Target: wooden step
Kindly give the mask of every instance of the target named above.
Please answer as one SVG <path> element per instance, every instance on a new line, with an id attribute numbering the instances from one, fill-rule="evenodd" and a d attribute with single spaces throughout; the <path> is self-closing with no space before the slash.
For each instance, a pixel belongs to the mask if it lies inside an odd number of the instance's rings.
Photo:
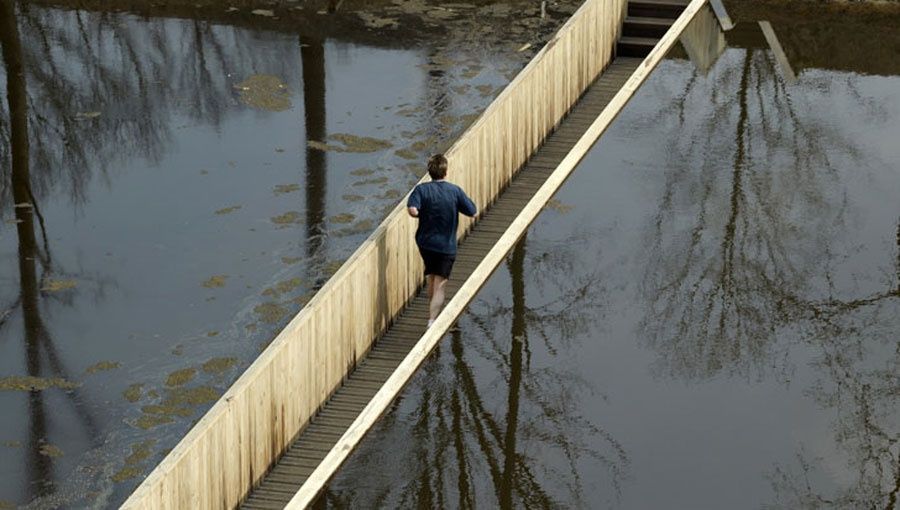
<path id="1" fill-rule="evenodd" d="M 623 32 L 623 36 L 632 37 L 660 38 L 666 33 L 675 20 L 671 18 L 639 17 L 627 16 L 624 21 Z"/>
<path id="2" fill-rule="evenodd" d="M 688 0 L 630 0 L 628 4 L 628 15 L 635 17 L 651 17 L 675 19 L 680 15 L 689 2 Z"/>
<path id="3" fill-rule="evenodd" d="M 653 48 L 659 40 L 655 38 L 637 37 L 621 37 L 618 42 L 617 47 L 617 56 L 638 57 L 645 57 Z"/>

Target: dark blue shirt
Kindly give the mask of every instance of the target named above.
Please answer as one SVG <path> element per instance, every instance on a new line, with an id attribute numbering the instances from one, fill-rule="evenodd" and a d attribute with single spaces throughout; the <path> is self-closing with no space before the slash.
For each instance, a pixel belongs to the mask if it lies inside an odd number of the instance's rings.
<path id="1" fill-rule="evenodd" d="M 416 207 L 419 212 L 418 218 L 419 222 L 415 238 L 417 243 L 420 248 L 448 255 L 455 255 L 457 250 L 456 234 L 458 225 L 458 214 L 461 213 L 471 217 L 476 214 L 476 206 L 460 187 L 445 181 L 433 181 L 418 185 L 411 194 L 408 200 L 407 207 Z"/>

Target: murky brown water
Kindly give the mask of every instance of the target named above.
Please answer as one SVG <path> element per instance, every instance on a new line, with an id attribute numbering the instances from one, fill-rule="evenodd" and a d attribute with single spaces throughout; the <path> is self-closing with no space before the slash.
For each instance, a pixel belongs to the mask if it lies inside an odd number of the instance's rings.
<path id="1" fill-rule="evenodd" d="M 128 493 L 353 250 L 422 173 L 421 161 L 459 133 L 534 53 L 515 51 L 528 41 L 536 48 L 567 17 L 576 2 L 555 3 L 542 21 L 537 4 L 522 2 L 459 4 L 365 2 L 281 4 L 202 2 L 133 3 L 95 2 L 19 2 L 0 0 L 0 42 L 2 46 L 0 126 L 0 393 L 0 507 L 27 505 L 34 508 L 116 505 Z"/>
<path id="2" fill-rule="evenodd" d="M 733 32 L 680 46 L 655 72 L 481 292 L 479 298 L 331 484 L 320 505 L 337 508 L 785 508 L 896 508 L 900 481 L 900 119 L 900 71 L 895 53 L 886 60 L 837 21 L 857 26 L 856 18 L 809 13 L 796 24 L 770 23 L 791 68 L 781 68 L 759 22 L 767 19 L 743 18 Z M 896 49 L 898 18 L 869 24 L 865 37 Z"/>

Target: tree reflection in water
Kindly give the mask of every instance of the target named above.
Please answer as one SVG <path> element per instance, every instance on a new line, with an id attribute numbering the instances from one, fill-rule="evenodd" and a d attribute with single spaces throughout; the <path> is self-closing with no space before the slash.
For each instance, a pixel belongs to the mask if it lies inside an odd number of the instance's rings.
<path id="1" fill-rule="evenodd" d="M 801 447 L 796 466 L 776 466 L 771 474 L 777 508 L 895 508 L 900 480 L 900 431 L 896 428 L 900 399 L 900 350 L 897 346 L 900 312 L 900 258 L 890 270 L 874 267 L 848 289 L 839 267 L 863 246 L 842 246 L 861 206 L 848 199 L 845 173 L 873 167 L 872 155 L 864 153 L 853 134 L 841 131 L 842 123 L 823 121 L 809 112 L 778 77 L 773 57 L 766 51 L 732 49 L 720 60 L 711 94 L 696 71 L 674 103 L 651 122 L 673 121 L 673 132 L 690 133 L 673 142 L 664 171 L 664 193 L 647 236 L 647 269 L 642 286 L 652 310 L 642 323 L 643 339 L 658 355 L 656 374 L 686 380 L 707 380 L 722 374 L 744 378 L 761 378 L 771 372 L 789 383 L 791 370 L 791 351 L 801 346 L 817 353 L 814 365 L 818 380 L 808 392 L 822 407 L 834 410 L 833 436 L 851 472 L 852 480 L 835 493 L 816 484 L 819 459 L 810 458 Z M 845 85 L 863 112 L 871 108 L 852 80 L 820 80 L 811 85 L 827 92 Z M 900 244 L 900 227 L 882 234 Z"/>
<path id="2" fill-rule="evenodd" d="M 50 201 L 51 191 L 70 199 L 76 208 L 85 204 L 87 186 L 93 178 L 110 179 L 108 172 L 122 158 L 138 156 L 157 164 L 166 144 L 172 143 L 172 116 L 180 116 L 218 127 L 233 95 L 228 77 L 234 67 L 247 68 L 242 62 L 256 60 L 245 40 L 252 32 L 220 27 L 198 20 L 144 20 L 79 11 L 47 9 L 9 0 L 0 0 L 0 42 L 6 91 L 4 108 L 0 108 L 0 206 L 13 212 L 18 246 L 18 287 L 0 295 L 0 328 L 3 336 L 17 336 L 11 329 L 21 322 L 25 358 L 22 369 L 11 368 L 12 374 L 77 382 L 78 376 L 67 368 L 45 317 L 60 305 L 73 306 L 84 298 L 102 300 L 111 277 L 68 273 L 53 259 L 47 222 L 41 212 L 41 201 Z M 27 390 L 27 437 L 24 474 L 25 492 L 17 499 L 37 505 L 57 506 L 84 495 L 67 493 L 86 490 L 75 483 L 62 488 L 60 481 L 99 472 L 93 466 L 70 473 L 71 461 L 62 470 L 55 455 L 48 454 L 47 448 L 57 439 L 51 424 L 68 421 L 66 441 L 77 437 L 84 452 L 100 447 L 107 437 L 95 415 L 97 402 L 92 402 L 83 389 Z M 80 286 L 57 293 L 48 288 L 54 280 L 77 277 Z M 177 56 L 171 54 L 173 41 L 179 41 Z M 65 406 L 55 406 L 61 394 Z M 76 458 L 83 452 L 67 452 Z"/>
<path id="3" fill-rule="evenodd" d="M 629 472 L 629 458 L 622 446 L 602 428 L 588 421 L 581 412 L 582 393 L 593 391 L 588 382 L 576 374 L 555 367 L 560 362 L 544 360 L 559 357 L 558 348 L 595 326 L 600 319 L 599 298 L 603 291 L 594 274 L 573 283 L 567 276 L 576 257 L 567 256 L 577 243 L 563 247 L 555 245 L 536 256 L 526 255 L 527 240 L 521 239 L 506 262 L 512 284 L 511 303 L 498 300 L 473 307 L 437 354 L 425 365 L 413 391 L 407 391 L 344 471 L 348 486 L 339 479 L 320 501 L 320 507 L 344 508 L 357 506 L 434 508 L 496 506 L 503 508 L 553 508 L 561 506 L 584 506 L 582 473 L 586 462 L 602 466 L 608 480 L 591 480 L 592 490 L 605 483 L 610 502 L 618 499 L 622 482 Z M 529 306 L 526 280 L 543 287 L 541 295 L 560 295 L 538 306 Z M 476 373 L 491 373 L 491 380 L 479 380 Z M 543 345 L 533 346 L 533 338 L 543 339 Z M 508 335 L 502 332 L 508 323 Z M 534 357 L 534 348 L 542 350 Z"/>

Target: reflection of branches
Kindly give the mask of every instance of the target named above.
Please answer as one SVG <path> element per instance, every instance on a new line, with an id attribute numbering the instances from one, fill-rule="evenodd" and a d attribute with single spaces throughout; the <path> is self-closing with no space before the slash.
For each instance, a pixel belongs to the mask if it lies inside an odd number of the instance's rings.
<path id="1" fill-rule="evenodd" d="M 643 322 L 649 344 L 661 354 L 659 368 L 687 378 L 707 378 L 723 370 L 748 376 L 771 358 L 775 328 L 801 311 L 789 307 L 780 294 L 784 287 L 803 289 L 815 281 L 815 272 L 828 255 L 820 249 L 831 226 L 846 223 L 846 198 L 836 208 L 831 205 L 838 174 L 829 154 L 837 147 L 854 162 L 863 156 L 842 133 L 801 120 L 783 84 L 775 78 L 774 63 L 764 54 L 747 49 L 736 66 L 734 50 L 726 54 L 728 65 L 716 70 L 716 89 L 735 88 L 736 102 L 726 93 L 709 106 L 710 115 L 697 115 L 699 126 L 681 126 L 680 131 L 692 133 L 684 149 L 670 151 L 681 155 L 670 162 L 663 199 L 650 237 L 650 267 L 643 284 L 654 305 L 654 313 Z M 709 97 L 697 93 L 684 96 L 694 109 L 705 107 Z M 802 231 L 807 237 L 800 237 L 801 225 L 818 225 Z M 726 172 L 719 162 L 731 160 Z"/>
<path id="2" fill-rule="evenodd" d="M 691 80 L 691 88 L 679 96 L 684 103 L 651 119 L 656 123 L 677 118 L 679 132 L 690 133 L 672 147 L 660 209 L 649 231 L 649 264 L 642 287 L 653 308 L 642 324 L 646 343 L 658 353 L 658 372 L 687 380 L 708 379 L 724 372 L 745 377 L 765 371 L 775 358 L 787 361 L 791 343 L 783 340 L 798 332 L 800 340 L 819 353 L 813 366 L 821 376 L 809 392 L 821 406 L 835 410 L 835 441 L 845 453 L 852 482 L 829 495 L 816 481 L 817 460 L 802 451 L 798 456 L 799 471 L 778 465 L 771 477 L 779 508 L 882 508 L 894 501 L 900 467 L 900 433 L 897 429 L 900 356 L 896 341 L 900 311 L 900 260 L 878 287 L 861 296 L 843 296 L 836 288 L 834 244 L 854 213 L 838 170 L 838 154 L 850 168 L 864 167 L 867 156 L 853 139 L 830 123 L 810 120 L 784 83 L 776 78 L 774 64 L 765 53 L 752 50 L 730 50 L 714 71 L 715 94 L 711 102 L 702 81 Z M 822 82 L 816 85 L 826 90 L 834 84 Z M 688 119 L 678 113 L 682 111 L 695 111 Z M 851 89 L 849 98 L 863 97 Z"/>
<path id="3" fill-rule="evenodd" d="M 414 396 L 407 395 L 405 405 L 413 407 L 408 432 L 396 431 L 404 425 L 394 416 L 384 430 L 403 436 L 404 447 L 396 452 L 381 449 L 360 452 L 359 465 L 368 473 L 370 462 L 384 463 L 384 455 L 410 455 L 404 462 L 396 460 L 395 465 L 409 465 L 410 481 L 395 490 L 383 489 L 397 484 L 378 483 L 378 498 L 384 506 L 476 508 L 488 500 L 487 506 L 539 508 L 582 505 L 581 463 L 586 460 L 607 467 L 615 494 L 628 468 L 628 459 L 621 445 L 613 437 L 581 416 L 578 393 L 589 386 L 575 374 L 550 368 L 533 368 L 532 335 L 542 335 L 548 356 L 558 357 L 557 349 L 598 315 L 596 281 L 578 282 L 575 287 L 558 273 L 566 266 L 547 263 L 562 247 L 554 245 L 548 253 L 526 256 L 525 241 L 521 240 L 507 261 L 512 284 L 511 303 L 484 303 L 478 313 L 470 311 L 472 341 L 465 341 L 462 332 L 452 332 L 446 363 L 430 363 L 423 367 L 423 388 Z M 543 286 L 555 280 L 562 284 L 546 293 L 557 292 L 562 296 L 537 306 L 528 306 L 525 274 L 538 274 Z M 350 473 L 355 489 L 333 489 L 329 501 L 341 501 L 333 506 L 349 505 L 356 497 L 369 502 L 373 497 L 361 493 L 359 478 Z M 546 457 L 560 456 L 564 462 L 558 469 Z M 534 451 L 547 451 L 536 460 Z M 488 382 L 483 380 L 484 373 L 491 374 Z"/>
<path id="4" fill-rule="evenodd" d="M 141 156 L 153 163 L 159 163 L 165 145 L 174 142 L 170 124 L 175 116 L 219 126 L 232 96 L 230 78 L 237 68 L 244 72 L 256 67 L 255 61 L 276 62 L 279 67 L 265 71 L 285 74 L 290 58 L 261 58 L 255 54 L 261 46 L 247 40 L 259 34 L 196 20 L 141 19 L 73 10 L 56 10 L 17 2 L 16 23 L 23 38 L 23 61 L 28 81 L 29 136 L 31 140 L 32 182 L 36 198 L 42 198 L 54 185 L 62 185 L 75 204 L 85 201 L 85 187 L 93 176 L 108 180 L 108 171 L 123 154 L 120 148 L 129 147 L 128 156 Z M 8 112 L 0 110 L 0 140 L 9 140 Z M 9 147 L 0 142 L 0 168 L 8 172 Z M 10 190 L 5 186 L 9 175 L 3 174 L 0 189 L 0 203 L 9 202 Z M 289 54 L 295 49 L 286 40 L 277 48 Z"/>

